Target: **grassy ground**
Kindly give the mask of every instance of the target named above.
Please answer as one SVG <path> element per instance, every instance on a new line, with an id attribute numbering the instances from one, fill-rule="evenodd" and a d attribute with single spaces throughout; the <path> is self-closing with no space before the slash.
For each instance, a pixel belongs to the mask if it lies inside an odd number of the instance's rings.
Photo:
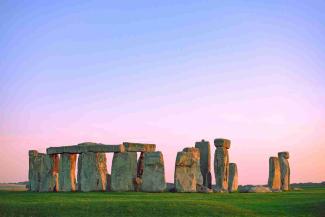
<path id="1" fill-rule="evenodd" d="M 117 216 L 121 217 L 126 216 L 230 216 L 247 216 L 251 217 L 258 216 L 320 216 L 325 216 L 325 188 L 309 188 L 302 191 L 279 193 L 246 193 L 219 194 L 215 193 L 210 194 L 190 193 L 138 193 L 134 192 L 126 193 L 99 192 L 83 193 L 42 193 L 20 192 L 0 191 L 0 216 L 33 216 L 37 217 L 46 216 Z"/>

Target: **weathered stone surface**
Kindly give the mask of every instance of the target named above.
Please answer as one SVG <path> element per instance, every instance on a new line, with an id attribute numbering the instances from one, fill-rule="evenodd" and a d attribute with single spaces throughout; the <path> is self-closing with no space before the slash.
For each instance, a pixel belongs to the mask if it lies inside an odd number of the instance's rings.
<path id="1" fill-rule="evenodd" d="M 29 153 L 29 182 L 30 188 L 29 186 L 30 191 L 36 192 L 40 190 L 41 178 L 41 173 L 43 169 L 43 164 L 45 156 L 45 154 L 39 153 L 35 150 L 30 150 Z"/>
<path id="2" fill-rule="evenodd" d="M 228 186 L 228 190 L 229 192 L 233 192 L 237 191 L 238 187 L 238 172 L 236 163 L 230 163 L 229 166 L 229 175 Z"/>
<path id="3" fill-rule="evenodd" d="M 106 191 L 109 191 L 107 192 L 111 191 L 111 185 L 110 187 L 111 180 L 111 176 L 112 175 L 108 174 L 106 176 Z"/>
<path id="4" fill-rule="evenodd" d="M 58 175 L 59 161 L 59 156 L 55 154 L 53 155 L 45 155 L 43 159 L 42 160 L 40 183 L 40 187 L 39 191 L 42 192 L 49 192 L 58 191 L 59 184 L 58 181 L 59 173 Z"/>
<path id="5" fill-rule="evenodd" d="M 91 191 L 104 191 L 106 190 L 107 172 L 106 159 L 106 155 L 103 153 L 86 152 L 88 153 L 82 153 L 79 155 L 78 162 L 78 190 L 86 192 Z"/>
<path id="6" fill-rule="evenodd" d="M 77 154 L 74 154 L 64 153 L 62 154 L 61 154 L 59 170 L 59 191 L 65 191 L 63 192 L 71 191 L 75 191 L 76 189 L 76 176 L 75 178 L 76 170 L 76 164 Z"/>
<path id="7" fill-rule="evenodd" d="M 197 142 L 195 143 L 195 147 L 199 149 L 200 151 L 200 166 L 201 172 L 203 179 L 203 185 L 209 188 L 211 188 L 211 164 L 210 143 L 207 141 L 201 140 L 203 141 Z"/>
<path id="8" fill-rule="evenodd" d="M 175 172 L 174 179 L 175 187 L 177 192 L 197 192 L 197 185 L 203 185 L 203 178 L 200 169 L 200 153 L 199 149 L 195 148 L 184 148 L 182 152 L 178 152 L 177 154 L 175 166 Z"/>
<path id="9" fill-rule="evenodd" d="M 289 153 L 287 152 L 279 152 L 278 155 L 279 160 L 280 164 L 281 182 L 281 190 L 286 191 L 290 190 L 290 168 L 288 158 L 289 160 Z"/>
<path id="10" fill-rule="evenodd" d="M 206 187 L 207 186 L 197 184 L 197 192 L 204 193 L 211 193 L 214 191 L 210 188 Z"/>
<path id="11" fill-rule="evenodd" d="M 57 155 L 47 155 L 42 153 L 38 153 L 36 150 L 32 150 L 30 151 L 29 152 L 29 190 L 32 191 L 36 192 L 40 191 L 44 192 L 51 191 L 57 191 L 58 189 L 58 164 L 59 160 Z"/>
<path id="12" fill-rule="evenodd" d="M 156 146 L 155 144 L 149 144 L 137 143 L 123 142 L 124 148 L 125 146 L 125 151 L 130 152 L 155 152 Z"/>
<path id="13" fill-rule="evenodd" d="M 281 189 L 281 178 L 280 167 L 280 163 L 278 157 L 270 157 L 269 160 L 269 173 L 268 184 L 269 188 L 273 191 L 277 191 Z"/>
<path id="14" fill-rule="evenodd" d="M 111 191 L 135 191 L 134 180 L 137 176 L 137 153 L 135 152 L 125 152 L 123 153 L 114 153 L 111 172 Z"/>
<path id="15" fill-rule="evenodd" d="M 242 186 L 237 190 L 241 193 L 267 193 L 272 192 L 270 188 L 269 187 L 261 186 Z"/>
<path id="16" fill-rule="evenodd" d="M 144 167 L 142 177 L 142 181 L 141 190 L 145 192 L 162 192 L 166 190 L 165 174 L 164 169 L 164 165 L 163 154 L 160 152 L 147 152 L 149 153 L 144 153 Z"/>
<path id="17" fill-rule="evenodd" d="M 229 149 L 231 144 L 231 141 L 227 139 L 219 138 L 218 138 L 214 140 L 214 143 L 215 147 L 223 147 Z"/>
<path id="18" fill-rule="evenodd" d="M 216 190 L 217 192 L 221 192 L 228 191 L 228 187 L 229 167 L 229 157 L 228 153 L 227 146 L 216 146 L 214 161 L 215 178 L 216 182 Z"/>
<path id="19" fill-rule="evenodd" d="M 86 143 L 82 143 L 77 145 L 70 146 L 52 147 L 47 148 L 47 154 L 55 154 L 70 153 L 74 153 L 78 154 L 88 152 L 102 153 L 111 152 L 124 152 L 125 150 L 124 145 L 107 145 L 99 143 L 95 143 L 87 142 Z"/>

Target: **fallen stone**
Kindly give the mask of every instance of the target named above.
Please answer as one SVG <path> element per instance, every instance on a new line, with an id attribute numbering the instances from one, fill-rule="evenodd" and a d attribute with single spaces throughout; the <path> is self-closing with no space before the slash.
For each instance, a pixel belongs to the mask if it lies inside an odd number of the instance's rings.
<path id="1" fill-rule="evenodd" d="M 123 142 L 124 148 L 125 146 L 125 151 L 130 152 L 154 152 L 156 148 L 156 145 L 154 144 L 149 144 L 137 143 Z"/>
<path id="2" fill-rule="evenodd" d="M 203 179 L 203 185 L 209 188 L 211 188 L 211 170 L 210 147 L 210 143 L 207 141 L 201 140 L 203 141 L 197 142 L 195 143 L 195 147 L 199 149 L 200 151 L 200 168 Z"/>
<path id="3" fill-rule="evenodd" d="M 64 153 L 62 154 L 61 154 L 59 170 L 59 191 L 67 192 L 76 190 L 76 164 L 77 155 L 76 154 Z"/>
<path id="4" fill-rule="evenodd" d="M 242 186 L 237 190 L 241 193 L 267 193 L 272 192 L 270 188 L 269 187 L 261 186 Z"/>
<path id="5" fill-rule="evenodd" d="M 290 168 L 288 158 L 289 160 L 289 153 L 287 152 L 279 152 L 278 155 L 279 160 L 280 164 L 281 183 L 281 190 L 285 191 L 289 191 L 290 189 Z"/>
<path id="6" fill-rule="evenodd" d="M 228 191 L 228 187 L 229 169 L 229 160 L 228 149 L 230 146 L 230 140 L 222 139 L 215 139 L 215 144 L 216 148 L 215 152 L 214 163 L 215 176 L 216 184 L 216 191 L 222 192 L 227 191 Z"/>
<path id="7" fill-rule="evenodd" d="M 229 172 L 228 187 L 228 191 L 230 192 L 234 192 L 238 190 L 238 172 L 236 163 L 230 163 L 229 166 Z"/>
<path id="8" fill-rule="evenodd" d="M 197 184 L 202 185 L 203 185 L 203 178 L 200 169 L 200 153 L 199 149 L 195 148 L 184 148 L 182 152 L 178 152 L 177 154 L 175 168 L 175 172 L 174 179 L 175 187 L 177 192 L 196 192 L 197 190 L 196 188 Z"/>
<path id="9" fill-rule="evenodd" d="M 144 153 L 144 166 L 143 170 L 142 179 L 141 191 L 148 192 L 162 192 L 166 190 L 165 173 L 164 169 L 164 165 L 163 154 L 160 152 L 147 152 L 149 153 Z"/>
<path id="10" fill-rule="evenodd" d="M 268 187 L 273 191 L 279 191 L 281 188 L 281 180 L 280 163 L 278 157 L 270 157 L 269 160 L 269 170 Z"/>
<path id="11" fill-rule="evenodd" d="M 126 152 L 122 153 L 114 153 L 112 165 L 111 180 L 111 191 L 135 191 L 134 180 L 137 176 L 137 153 L 135 152 Z"/>
<path id="12" fill-rule="evenodd" d="M 212 193 L 213 191 L 213 190 L 203 185 L 201 185 L 197 184 L 197 192 L 202 193 Z"/>
<path id="13" fill-rule="evenodd" d="M 106 155 L 103 153 L 98 153 L 89 152 L 85 153 L 81 153 L 79 156 L 78 161 L 78 190 L 86 192 L 91 191 L 104 191 L 106 190 L 107 172 L 106 159 Z"/>

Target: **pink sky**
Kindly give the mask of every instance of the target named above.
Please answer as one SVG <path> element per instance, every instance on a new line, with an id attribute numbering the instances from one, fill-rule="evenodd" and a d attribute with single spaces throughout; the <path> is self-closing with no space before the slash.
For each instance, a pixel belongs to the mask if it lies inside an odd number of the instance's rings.
<path id="1" fill-rule="evenodd" d="M 237 163 L 239 172 L 239 184 L 266 184 L 268 177 L 268 159 L 281 151 L 290 151 L 291 182 L 316 182 L 325 181 L 325 14 L 323 1 L 265 1 L 190 1 L 185 4 L 162 1 L 158 2 L 96 2 L 88 1 L 77 3 L 66 2 L 40 3 L 36 1 L 5 1 L 0 4 L 0 182 L 24 181 L 28 179 L 28 150 L 35 149 L 43 152 L 50 146 L 74 145 L 86 141 L 110 144 L 119 144 L 125 141 L 155 143 L 164 156 L 167 181 L 173 182 L 174 165 L 177 152 L 203 139 L 210 141 L 212 157 L 215 149 L 213 143 L 214 138 L 226 138 L 231 140 L 230 161 Z M 112 153 L 108 162 L 110 168 Z"/>

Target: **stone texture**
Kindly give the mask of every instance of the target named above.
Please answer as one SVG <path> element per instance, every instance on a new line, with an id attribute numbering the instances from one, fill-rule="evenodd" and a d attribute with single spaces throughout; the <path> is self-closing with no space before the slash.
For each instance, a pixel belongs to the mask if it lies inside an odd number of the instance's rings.
<path id="1" fill-rule="evenodd" d="M 42 153 L 38 153 L 36 150 L 33 150 L 29 151 L 29 190 L 35 192 L 41 191 L 42 192 L 53 191 L 57 191 L 58 189 L 58 165 L 59 159 L 57 155 L 47 155 Z"/>
<path id="2" fill-rule="evenodd" d="M 134 180 L 137 176 L 137 153 L 135 152 L 125 152 L 123 153 L 114 153 L 111 172 L 111 191 L 135 191 Z"/>
<path id="3" fill-rule="evenodd" d="M 269 188 L 273 191 L 277 191 L 281 189 L 281 178 L 280 167 L 280 163 L 278 157 L 270 157 L 269 160 L 269 173 L 268 184 Z"/>
<path id="4" fill-rule="evenodd" d="M 229 192 L 233 192 L 237 191 L 238 187 L 238 172 L 236 163 L 230 163 L 229 166 L 229 171 L 228 186 L 228 190 Z"/>
<path id="5" fill-rule="evenodd" d="M 214 140 L 214 143 L 215 147 L 223 147 L 229 149 L 231 144 L 231 141 L 227 139 L 219 138 L 218 138 Z"/>
<path id="6" fill-rule="evenodd" d="M 289 153 L 287 152 L 279 152 L 278 155 L 279 160 L 280 164 L 281 183 L 281 190 L 286 191 L 290 190 L 290 168 L 288 158 L 289 160 Z"/>
<path id="7" fill-rule="evenodd" d="M 29 153 L 29 182 L 30 188 L 29 186 L 30 191 L 36 192 L 40 190 L 41 178 L 41 173 L 43 169 L 43 164 L 45 156 L 45 154 L 39 153 L 35 150 L 30 150 Z"/>
<path id="8" fill-rule="evenodd" d="M 211 188 L 211 162 L 210 143 L 207 141 L 201 140 L 203 141 L 197 142 L 195 143 L 195 147 L 199 149 L 200 151 L 200 166 L 201 172 L 203 179 L 203 185 L 209 188 Z"/>
<path id="9" fill-rule="evenodd" d="M 206 187 L 207 186 L 197 184 L 197 192 L 202 193 L 211 193 L 214 191 L 210 188 Z"/>
<path id="10" fill-rule="evenodd" d="M 269 187 L 261 186 L 243 186 L 241 187 L 240 187 L 238 191 L 241 193 L 267 193 L 272 192 L 270 188 Z"/>
<path id="11" fill-rule="evenodd" d="M 221 192 L 228 191 L 228 187 L 229 167 L 229 159 L 228 150 L 227 150 L 230 146 L 230 140 L 222 139 L 215 139 L 215 145 L 216 147 L 214 161 L 215 178 L 216 182 L 216 189 L 214 189 L 218 192 Z"/>
<path id="12" fill-rule="evenodd" d="M 143 170 L 142 179 L 141 191 L 148 192 L 162 192 L 166 190 L 165 174 L 164 169 L 164 165 L 163 154 L 160 152 L 147 152 L 149 153 L 144 153 L 144 166 Z"/>
<path id="13" fill-rule="evenodd" d="M 53 155 L 46 155 L 41 159 L 43 160 L 41 168 L 40 187 L 39 191 L 42 192 L 49 192 L 58 191 L 59 183 L 58 181 L 59 175 L 58 171 L 59 167 L 59 156 L 55 154 Z"/>
<path id="14" fill-rule="evenodd" d="M 52 147 L 47 148 L 47 154 L 56 154 L 69 153 L 73 153 L 78 154 L 88 152 L 102 153 L 111 152 L 124 152 L 125 150 L 124 145 L 107 145 L 99 143 L 95 143 L 87 142 L 86 143 L 82 143 L 77 145 L 70 146 Z"/>
<path id="15" fill-rule="evenodd" d="M 195 148 L 184 148 L 182 152 L 178 152 L 177 154 L 175 166 L 175 170 L 174 179 L 175 187 L 177 192 L 197 192 L 197 185 L 203 185 L 203 178 L 200 169 L 200 153 L 199 149 Z"/>
<path id="16" fill-rule="evenodd" d="M 78 162 L 78 190 L 86 192 L 91 191 L 104 191 L 106 190 L 107 172 L 106 159 L 106 155 L 103 153 L 86 152 L 88 153 L 82 153 L 79 155 Z"/>
<path id="17" fill-rule="evenodd" d="M 125 151 L 130 152 L 155 152 L 156 146 L 155 144 L 151 144 L 137 143 L 123 142 L 124 148 L 125 146 Z"/>
<path id="18" fill-rule="evenodd" d="M 76 189 L 76 176 L 75 178 L 76 170 L 76 164 L 77 154 L 74 154 L 64 153 L 62 154 L 61 154 L 59 170 L 59 191 L 65 191 L 63 192 L 71 191 L 75 191 Z"/>

